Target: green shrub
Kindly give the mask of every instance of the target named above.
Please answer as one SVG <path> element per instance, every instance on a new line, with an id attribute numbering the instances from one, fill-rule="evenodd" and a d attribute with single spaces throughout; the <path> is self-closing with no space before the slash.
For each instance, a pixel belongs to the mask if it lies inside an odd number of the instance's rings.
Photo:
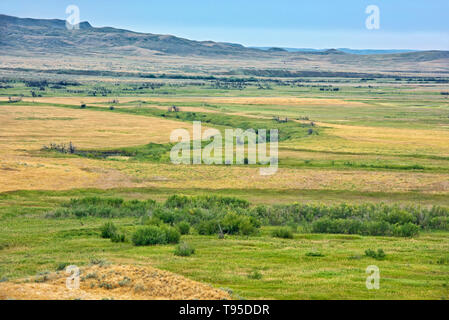
<path id="1" fill-rule="evenodd" d="M 116 233 L 111 237 L 111 241 L 115 243 L 122 243 L 126 241 L 126 238 L 124 234 Z"/>
<path id="2" fill-rule="evenodd" d="M 123 279 L 118 282 L 118 285 L 121 287 L 129 286 L 131 284 L 132 280 L 129 278 L 125 276 Z"/>
<path id="3" fill-rule="evenodd" d="M 104 218 L 112 218 L 128 216 L 136 216 L 140 217 L 146 215 L 149 210 L 156 206 L 155 202 L 151 200 L 142 201 L 136 200 L 128 201 L 118 198 L 110 198 L 88 197 L 89 198 L 71 199 L 70 202 L 63 204 L 63 208 L 58 209 L 46 215 L 49 218 L 57 218 L 74 216 L 80 218 L 82 218 L 90 216 Z"/>
<path id="4" fill-rule="evenodd" d="M 257 271 L 254 271 L 249 274 L 248 273 L 248 277 L 249 279 L 258 280 L 262 279 L 263 276 L 261 272 Z"/>
<path id="5" fill-rule="evenodd" d="M 204 221 L 199 223 L 196 227 L 197 230 L 200 235 L 210 235 L 217 234 L 219 231 L 220 230 L 218 221 L 216 220 L 211 220 L 207 221 Z"/>
<path id="6" fill-rule="evenodd" d="M 190 233 L 190 224 L 187 222 L 183 221 L 177 224 L 177 228 L 181 235 L 186 235 Z"/>
<path id="7" fill-rule="evenodd" d="M 392 231 L 392 227 L 388 222 L 384 221 L 374 221 L 370 222 L 366 222 L 367 235 L 378 236 L 382 236 L 391 235 Z"/>
<path id="8" fill-rule="evenodd" d="M 442 230 L 449 231 L 449 217 L 443 216 L 439 216 L 431 219 L 429 223 L 430 228 L 437 230 Z"/>
<path id="9" fill-rule="evenodd" d="M 440 257 L 436 262 L 437 264 L 442 265 L 449 265 L 449 257 Z"/>
<path id="10" fill-rule="evenodd" d="M 388 214 L 385 218 L 386 221 L 391 224 L 405 224 L 414 222 L 414 217 L 411 213 L 404 210 L 402 210 L 398 208 L 393 208 Z"/>
<path id="11" fill-rule="evenodd" d="M 233 212 L 226 214 L 222 221 L 222 228 L 224 233 L 231 234 L 236 234 L 249 235 L 255 233 L 256 229 L 256 224 L 252 221 L 250 217 L 241 215 L 240 215 Z"/>
<path id="12" fill-rule="evenodd" d="M 257 230 L 256 227 L 249 217 L 243 217 L 243 219 L 241 219 L 238 226 L 239 232 L 239 234 L 247 236 L 251 235 L 256 233 Z"/>
<path id="13" fill-rule="evenodd" d="M 56 270 L 59 271 L 65 270 L 66 267 L 70 265 L 70 263 L 64 262 L 63 263 L 59 263 Z"/>
<path id="14" fill-rule="evenodd" d="M 381 204 L 366 204 L 356 205 L 342 203 L 334 206 L 293 203 L 295 204 L 251 207 L 247 201 L 231 197 L 205 196 L 190 197 L 175 195 L 168 198 L 165 203 L 157 203 L 152 200 L 141 201 L 137 200 L 128 201 L 118 198 L 109 198 L 93 197 L 73 199 L 62 206 L 46 214 L 47 218 L 84 217 L 97 217 L 110 219 L 121 217 L 139 217 L 141 224 L 149 226 L 161 226 L 165 224 L 176 226 L 181 234 L 186 234 L 187 224 L 197 230 L 200 235 L 207 235 L 218 234 L 221 228 L 224 234 L 235 234 L 248 235 L 255 234 L 262 224 L 276 226 L 301 226 L 301 229 L 308 232 L 323 233 L 410 237 L 417 235 L 421 229 L 434 230 L 449 230 L 449 208 L 435 206 L 431 209 L 418 206 L 405 206 Z M 131 156 L 138 152 L 134 149 L 127 149 L 122 152 Z M 115 230 L 105 232 L 105 237 L 111 237 Z"/>
<path id="15" fill-rule="evenodd" d="M 146 226 L 148 227 L 143 227 L 134 232 L 132 236 L 132 241 L 134 245 L 139 246 L 145 246 L 163 244 L 167 244 L 167 237 L 165 231 L 160 228 L 156 226 Z"/>
<path id="16" fill-rule="evenodd" d="M 193 255 L 195 253 L 195 249 L 190 245 L 187 243 L 184 242 L 176 246 L 176 248 L 174 254 L 177 256 L 185 257 Z"/>
<path id="17" fill-rule="evenodd" d="M 284 227 L 280 228 L 278 228 L 274 230 L 273 229 L 272 236 L 274 237 L 286 239 L 293 239 L 294 237 L 293 233 L 290 228 Z"/>
<path id="18" fill-rule="evenodd" d="M 249 208 L 249 202 L 245 200 L 240 199 L 231 197 L 207 196 L 201 196 L 189 197 L 185 196 L 173 195 L 166 200 L 165 205 L 168 208 L 190 208 L 194 207 L 207 209 L 216 208 Z"/>
<path id="19" fill-rule="evenodd" d="M 418 235 L 420 228 L 416 225 L 412 223 L 407 223 L 403 225 L 396 225 L 393 230 L 393 235 L 400 237 L 412 237 Z"/>
<path id="20" fill-rule="evenodd" d="M 101 228 L 101 237 L 106 239 L 110 239 L 115 236 L 118 230 L 116 226 L 111 222 L 106 222 Z"/>
<path id="21" fill-rule="evenodd" d="M 341 218 L 337 219 L 326 218 L 322 218 L 312 223 L 312 228 L 313 232 L 318 233 L 348 234 L 362 234 L 367 233 L 366 226 L 360 220 L 346 219 Z"/>
<path id="22" fill-rule="evenodd" d="M 320 253 L 322 252 L 314 251 L 310 251 L 312 252 L 307 252 L 306 255 L 308 257 L 324 257 L 324 254 Z"/>
<path id="23" fill-rule="evenodd" d="M 167 226 L 162 226 L 161 229 L 165 234 L 167 243 L 174 244 L 175 244 L 179 243 L 181 235 L 179 231 L 175 228 Z"/>
<path id="24" fill-rule="evenodd" d="M 164 209 L 158 209 L 154 214 L 154 216 L 158 218 L 167 224 L 172 224 L 175 222 L 176 218 L 176 217 L 173 211 L 171 211 Z"/>
<path id="25" fill-rule="evenodd" d="M 160 218 L 156 217 L 146 217 L 148 216 L 141 218 L 141 224 L 145 225 L 160 226 L 164 223 L 163 222 Z"/>
<path id="26" fill-rule="evenodd" d="M 381 260 L 385 259 L 386 255 L 384 251 L 382 249 L 378 249 L 377 252 L 371 249 L 369 249 L 365 251 L 365 255 L 368 257 L 369 257 L 373 258 L 377 260 Z"/>

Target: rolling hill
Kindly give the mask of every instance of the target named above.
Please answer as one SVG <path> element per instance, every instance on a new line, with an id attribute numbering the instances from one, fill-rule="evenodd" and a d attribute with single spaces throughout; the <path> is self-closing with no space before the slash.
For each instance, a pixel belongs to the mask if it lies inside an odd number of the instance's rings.
<path id="1" fill-rule="evenodd" d="M 107 53 L 124 51 L 129 54 L 133 51 L 138 55 L 140 49 L 147 50 L 154 53 L 184 55 L 224 55 L 247 54 L 258 52 L 262 53 L 261 50 L 247 48 L 239 44 L 223 43 L 208 41 L 193 41 L 169 35 L 147 34 L 109 27 L 97 28 L 93 27 L 87 22 L 80 23 L 80 29 L 71 31 L 66 28 L 66 22 L 62 20 L 31 19 L 0 15 L 0 43 L 3 48 L 12 50 L 16 49 L 39 52 L 62 52 L 70 54 L 84 52 L 98 52 Z"/>
<path id="2" fill-rule="evenodd" d="M 65 20 L 20 18 L 0 14 L 0 52 L 4 58 L 0 66 L 10 68 L 13 63 L 14 68 L 36 66 L 36 62 L 64 69 L 68 62 L 78 69 L 90 69 L 93 56 L 100 70 L 111 70 L 111 62 L 115 70 L 172 72 L 181 70 L 194 73 L 221 74 L 281 74 L 286 70 L 294 73 L 300 71 L 315 72 L 340 72 L 388 74 L 425 72 L 427 74 L 449 73 L 449 51 L 424 51 L 361 55 L 338 49 L 294 51 L 277 48 L 266 49 L 246 47 L 240 44 L 190 40 L 170 35 L 143 33 L 109 27 L 94 27 L 88 22 L 81 22 L 79 30 L 67 30 Z M 65 63 L 60 62 L 60 55 L 64 55 Z M 122 60 L 119 66 L 117 59 Z M 18 61 L 19 57 L 27 57 Z"/>

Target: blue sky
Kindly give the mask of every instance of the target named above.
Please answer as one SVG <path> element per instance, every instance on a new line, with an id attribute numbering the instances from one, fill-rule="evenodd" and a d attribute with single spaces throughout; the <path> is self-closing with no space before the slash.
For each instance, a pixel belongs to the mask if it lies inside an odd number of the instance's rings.
<path id="1" fill-rule="evenodd" d="M 95 26 L 111 26 L 143 32 L 170 34 L 197 40 L 210 40 L 240 43 L 249 46 L 275 46 L 305 48 L 334 48 L 339 47 L 383 49 L 438 49 L 449 50 L 449 0 L 279 0 L 275 1 L 261 0 L 158 0 L 130 0 L 126 1 L 102 0 L 1 0 L 0 5 L 0 13 L 22 17 L 66 19 L 65 9 L 69 4 L 79 5 L 82 21 L 88 21 Z M 368 30 L 365 26 L 365 21 L 368 16 L 365 12 L 367 5 L 377 5 L 380 10 L 380 30 Z"/>

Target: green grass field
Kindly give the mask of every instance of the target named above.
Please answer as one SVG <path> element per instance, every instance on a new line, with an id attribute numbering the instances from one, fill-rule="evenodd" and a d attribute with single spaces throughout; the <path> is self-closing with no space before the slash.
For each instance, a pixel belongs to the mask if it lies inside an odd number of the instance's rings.
<path id="1" fill-rule="evenodd" d="M 449 271 L 449 234 L 445 232 L 423 232 L 415 238 L 373 237 L 354 235 L 334 235 L 297 232 L 292 239 L 278 239 L 271 236 L 272 227 L 263 227 L 258 235 L 248 237 L 236 235 L 228 236 L 222 241 L 215 236 L 188 235 L 181 238 L 196 247 L 196 255 L 184 258 L 174 256 L 174 244 L 148 247 L 135 247 L 130 242 L 119 244 L 100 238 L 100 228 L 104 221 L 112 221 L 121 228 L 130 232 L 136 228 L 136 218 L 120 218 L 109 220 L 98 218 L 82 218 L 47 219 L 44 215 L 72 196 L 87 195 L 102 195 L 102 191 L 85 190 L 76 192 L 50 192 L 12 193 L 2 197 L 1 217 L 2 231 L 0 240 L 1 256 L 0 270 L 1 278 L 13 279 L 48 271 L 54 271 L 62 262 L 83 266 L 93 259 L 104 259 L 116 263 L 150 265 L 219 287 L 232 289 L 236 296 L 250 299 L 449 299 L 449 280 L 447 276 Z M 365 286 L 366 268 L 371 265 L 377 265 L 381 271 L 381 290 L 368 291 Z M 383 261 L 364 256 L 367 249 L 383 249 L 387 255 Z M 256 271 L 262 275 L 260 279 L 251 279 L 250 275 Z M 108 196 L 115 194 L 126 195 L 122 192 L 107 192 Z M 309 255 L 317 252 L 322 253 L 321 258 Z M 165 194 L 154 197 L 162 200 Z M 136 195 L 129 191 L 128 196 Z"/>

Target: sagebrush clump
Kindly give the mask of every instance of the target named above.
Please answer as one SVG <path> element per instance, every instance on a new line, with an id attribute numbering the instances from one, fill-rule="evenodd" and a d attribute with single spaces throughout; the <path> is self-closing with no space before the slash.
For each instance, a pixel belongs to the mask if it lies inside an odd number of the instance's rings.
<path id="1" fill-rule="evenodd" d="M 187 257 L 193 255 L 195 252 L 195 248 L 194 248 L 189 244 L 185 242 L 184 242 L 175 247 L 176 248 L 174 253 L 176 256 Z"/>
<path id="2" fill-rule="evenodd" d="M 160 227 L 154 226 L 150 226 L 146 227 L 143 227 L 137 230 L 132 236 L 132 241 L 134 245 L 139 246 L 145 246 L 163 244 L 167 244 L 167 238 L 165 233 Z"/>
<path id="3" fill-rule="evenodd" d="M 101 237 L 107 239 L 112 239 L 117 234 L 118 230 L 116 226 L 111 222 L 106 222 L 101 228 Z"/>
<path id="4" fill-rule="evenodd" d="M 282 227 L 284 228 L 278 228 L 274 230 L 273 229 L 272 235 L 273 237 L 287 239 L 293 239 L 294 237 L 293 233 L 291 229 L 286 227 Z"/>

